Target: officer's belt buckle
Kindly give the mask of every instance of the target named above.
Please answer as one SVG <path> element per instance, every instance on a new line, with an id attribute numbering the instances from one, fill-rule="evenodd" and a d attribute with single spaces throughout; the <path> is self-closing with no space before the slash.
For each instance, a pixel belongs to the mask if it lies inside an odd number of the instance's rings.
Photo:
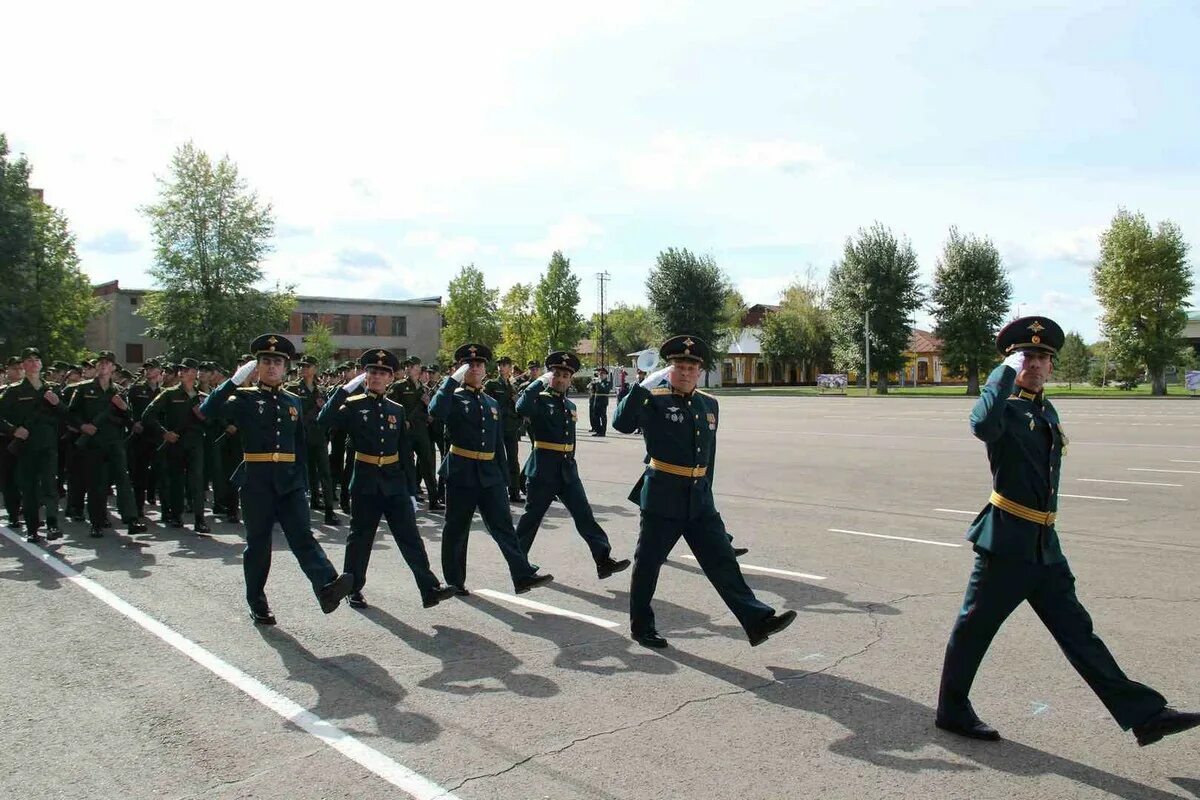
<path id="1" fill-rule="evenodd" d="M 1056 519 L 1056 512 L 1044 512 L 1020 504 L 1007 498 L 995 491 L 992 491 L 989 501 L 992 505 L 1015 516 L 1042 526 L 1048 527 L 1054 524 Z"/>
<path id="2" fill-rule="evenodd" d="M 492 452 L 485 452 L 469 450 L 452 444 L 450 448 L 450 453 L 475 460 L 486 461 L 492 461 L 496 455 Z"/>
<path id="3" fill-rule="evenodd" d="M 665 473 L 687 478 L 697 478 L 706 476 L 707 472 L 707 466 L 702 466 L 688 467 L 680 466 L 661 461 L 657 459 L 651 458 L 650 463 L 650 467 L 654 469 Z"/>
<path id="4" fill-rule="evenodd" d="M 571 445 L 551 442 L 535 441 L 533 446 L 537 449 L 543 449 L 568 454 L 575 450 L 575 446 Z"/>
<path id="5" fill-rule="evenodd" d="M 255 463 L 290 463 L 295 461 L 295 453 L 273 452 L 271 453 L 245 453 L 243 457 L 246 462 Z"/>

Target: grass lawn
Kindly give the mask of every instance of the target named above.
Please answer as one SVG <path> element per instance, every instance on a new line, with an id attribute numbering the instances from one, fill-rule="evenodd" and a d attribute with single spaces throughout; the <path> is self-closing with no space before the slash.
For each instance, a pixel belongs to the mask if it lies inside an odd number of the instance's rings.
<path id="1" fill-rule="evenodd" d="M 1111 399 L 1153 399 L 1157 400 L 1188 399 L 1197 396 L 1185 389 L 1182 384 L 1169 385 L 1167 397 L 1152 397 L 1149 384 L 1143 384 L 1132 390 L 1123 390 L 1115 388 L 1100 388 L 1087 384 L 1076 384 L 1070 388 L 1065 384 L 1052 384 L 1047 387 L 1047 394 L 1051 397 L 1069 397 Z M 757 388 L 742 387 L 732 388 L 717 388 L 706 390 L 718 395 L 810 396 L 842 396 L 833 392 L 822 392 L 813 386 L 785 387 L 787 386 Z M 870 397 L 947 397 L 958 398 L 965 397 L 965 386 L 936 386 L 904 387 L 890 386 L 887 395 L 882 396 L 871 392 Z M 844 396 L 861 398 L 869 396 L 862 387 L 848 387 Z"/>

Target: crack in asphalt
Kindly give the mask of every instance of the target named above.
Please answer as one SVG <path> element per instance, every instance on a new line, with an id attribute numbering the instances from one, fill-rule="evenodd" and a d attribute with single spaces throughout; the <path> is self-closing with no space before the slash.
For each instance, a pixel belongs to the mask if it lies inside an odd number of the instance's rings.
<path id="1" fill-rule="evenodd" d="M 179 797 L 175 800 L 195 800 L 199 798 L 208 797 L 215 790 L 234 786 L 254 780 L 270 773 L 279 771 L 280 769 L 296 762 L 310 758 L 324 751 L 324 747 L 306 751 L 289 758 L 282 762 L 265 768 L 239 778 L 219 781 L 208 786 L 196 793 Z"/>

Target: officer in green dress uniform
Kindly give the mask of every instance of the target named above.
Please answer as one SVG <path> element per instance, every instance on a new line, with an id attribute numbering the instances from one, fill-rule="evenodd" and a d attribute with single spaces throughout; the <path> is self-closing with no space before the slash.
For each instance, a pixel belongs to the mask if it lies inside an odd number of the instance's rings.
<path id="1" fill-rule="evenodd" d="M 520 504 L 524 502 L 522 495 L 522 483 L 520 475 L 519 440 L 522 424 L 522 420 L 516 409 L 517 390 L 512 380 L 512 359 L 506 356 L 497 359 L 497 376 L 485 382 L 484 391 L 494 399 L 500 407 L 501 419 L 501 433 L 508 469 L 509 502 Z"/>
<path id="2" fill-rule="evenodd" d="M 59 424 L 66 412 L 66 406 L 58 393 L 58 387 L 41 380 L 41 358 L 38 349 L 30 347 L 21 353 L 23 376 L 21 381 L 7 385 L 0 392 L 0 431 L 11 437 L 7 444 L 7 455 L 14 456 L 16 485 L 19 489 L 28 542 L 40 542 L 41 510 L 45 508 L 46 540 L 56 540 L 62 535 L 58 525 L 58 500 L 56 476 Z M 14 511 L 10 505 L 10 521 Z"/>
<path id="3" fill-rule="evenodd" d="M 145 506 L 148 498 L 153 498 L 155 473 L 153 466 L 156 459 L 157 442 L 141 421 L 146 409 L 161 390 L 161 371 L 156 360 L 151 359 L 144 362 L 142 377 L 131 386 L 127 394 L 131 418 L 136 420 L 127 447 L 127 452 L 136 509 L 139 519 L 145 519 Z"/>
<path id="4" fill-rule="evenodd" d="M 1076 596 L 1074 577 L 1062 552 L 1055 526 L 1062 455 L 1068 443 L 1055 407 L 1046 398 L 1042 389 L 1053 371 L 1053 359 L 1065 338 L 1061 327 L 1047 317 L 1020 317 L 999 331 L 997 347 L 1004 360 L 990 375 L 970 415 L 973 434 L 986 444 L 994 486 L 988 503 L 971 524 L 966 537 L 973 543 L 976 558 L 961 610 L 952 631 L 943 664 L 936 723 L 939 728 L 974 739 L 999 740 L 999 733 L 976 716 L 968 697 L 975 675 L 992 639 L 1007 617 L 1024 601 L 1028 601 L 1074 667 L 1094 691 L 1123 730 L 1132 729 L 1140 746 L 1200 724 L 1200 714 L 1174 711 L 1157 691 L 1127 678 L 1102 640 L 1095 634 L 1091 618 Z"/>
<path id="5" fill-rule="evenodd" d="M 318 422 L 319 415 L 326 403 L 326 393 L 316 382 L 317 360 L 311 356 L 305 355 L 299 359 L 300 367 L 300 380 L 288 385 L 287 389 L 301 398 L 303 409 L 302 416 L 307 444 L 308 476 L 312 509 L 323 509 L 326 525 L 337 525 L 338 521 L 334 508 L 334 493 L 329 454 L 329 442 L 324 425 Z"/>
<path id="6" fill-rule="evenodd" d="M 205 498 L 204 479 L 206 419 L 199 410 L 208 395 L 197 388 L 197 360 L 185 357 L 179 364 L 179 384 L 160 392 L 143 413 L 142 424 L 156 437 L 161 437 L 167 481 L 167 489 L 162 512 L 162 522 L 174 528 L 182 528 L 185 503 L 185 490 L 190 501 L 196 533 L 210 533 L 211 529 L 205 520 L 204 507 Z"/>
<path id="7" fill-rule="evenodd" d="M 389 399 L 401 405 L 405 411 L 412 454 L 405 456 L 411 459 L 415 456 L 418 491 L 423 479 L 430 511 L 443 509 L 443 505 L 439 502 L 432 442 L 430 436 L 428 406 L 431 392 L 419 380 L 421 361 L 415 356 L 403 361 L 405 372 L 401 378 L 393 382 L 387 393 Z"/>
<path id="8" fill-rule="evenodd" d="M 525 510 L 516 528 L 523 550 L 528 554 L 547 510 L 555 498 L 559 499 L 571 514 L 577 531 L 588 546 L 596 566 L 598 577 L 603 579 L 630 566 L 629 559 L 615 560 L 611 557 L 611 545 L 605 532 L 595 518 L 578 472 L 576 457 L 576 405 L 566 396 L 573 374 L 581 367 L 578 358 L 572 353 L 558 351 L 550 354 L 545 361 L 546 372 L 525 387 L 516 403 L 516 412 L 528 419 L 535 441 L 534 447 L 524 467 L 529 492 Z"/>
<path id="9" fill-rule="evenodd" d="M 606 367 L 600 367 L 597 371 L 595 376 L 589 384 L 589 420 L 592 436 L 605 437 L 608 424 L 608 405 L 612 387 Z"/>
<path id="10" fill-rule="evenodd" d="M 552 575 L 538 573 L 525 556 L 515 532 L 506 493 L 508 479 L 502 439 L 499 405 L 482 388 L 487 363 L 492 354 L 488 346 L 470 343 L 460 346 L 454 354 L 459 365 L 454 374 L 444 379 L 429 408 L 431 414 L 445 422 L 450 442 L 449 453 L 439 469 L 446 479 L 446 516 L 442 538 L 443 577 L 462 595 L 468 594 L 465 585 L 468 535 L 477 508 L 488 532 L 498 545 L 507 563 L 517 594 L 552 580 Z"/>
<path id="11" fill-rule="evenodd" d="M 744 580 L 720 514 L 716 510 L 712 491 L 719 412 L 716 398 L 695 389 L 702 366 L 710 360 L 709 346 L 696 336 L 678 335 L 665 341 L 659 353 L 669 366 L 648 376 L 644 382 L 634 387 L 617 406 L 612 427 L 625 434 L 641 428 L 647 450 L 646 468 L 628 498 L 641 507 L 640 528 L 631 581 L 631 630 L 634 640 L 647 647 L 666 648 L 667 642 L 656 630 L 651 603 L 662 564 L 682 534 L 704 572 L 743 627 L 753 647 L 790 625 L 797 615 L 792 610 L 780 615 L 756 598 Z"/>
<path id="12" fill-rule="evenodd" d="M 356 455 L 350 484 L 352 516 L 343 569 L 354 576 L 354 587 L 348 603 L 355 608 L 369 607 L 362 592 L 376 534 L 381 519 L 385 518 L 402 555 L 414 576 L 425 608 L 431 607 L 454 594 L 452 589 L 442 586 L 430 568 L 428 557 L 416 524 L 416 477 L 409 451 L 409 437 L 404 406 L 386 396 L 387 388 L 400 364 L 399 359 L 391 352 L 383 348 L 365 351 L 358 361 L 364 372 L 332 394 L 319 416 L 321 424 L 337 426 L 345 431 Z"/>
<path id="13" fill-rule="evenodd" d="M 91 527 L 90 536 L 99 538 L 108 521 L 107 504 L 108 488 L 115 484 L 118 514 L 131 534 L 145 532 L 145 525 L 138 521 L 124 445 L 126 427 L 132 425 L 128 404 L 112 380 L 116 356 L 110 351 L 99 351 L 96 361 L 94 378 L 80 382 L 75 388 L 68 405 L 68 417 L 81 432 L 75 444 L 83 455 L 87 496 L 87 512 Z"/>
<path id="14" fill-rule="evenodd" d="M 0 430 L 0 491 L 3 495 L 8 524 L 15 530 L 19 524 L 20 514 L 20 500 L 21 494 L 16 475 L 16 456 L 14 450 L 18 449 L 19 445 L 14 445 L 11 451 L 9 447 L 13 440 L 8 433 Z M 20 383 L 23 377 L 20 355 L 8 356 L 5 369 L 5 376 L 0 388 Z"/>
<path id="15" fill-rule="evenodd" d="M 338 574 L 311 531 L 306 496 L 305 440 L 300 398 L 281 387 L 294 346 L 283 334 L 264 334 L 252 341 L 250 349 L 256 360 L 247 361 L 200 405 L 204 416 L 216 416 L 236 426 L 244 450 L 243 459 L 232 476 L 232 482 L 240 489 L 246 539 L 243 561 L 247 600 L 254 623 L 272 626 L 276 621 L 264 593 L 271 562 L 273 527 L 280 524 L 288 544 L 310 582 L 324 612 L 330 614 L 351 591 L 354 579 L 352 574 Z M 257 370 L 257 384 L 250 386 L 241 385 Z"/>

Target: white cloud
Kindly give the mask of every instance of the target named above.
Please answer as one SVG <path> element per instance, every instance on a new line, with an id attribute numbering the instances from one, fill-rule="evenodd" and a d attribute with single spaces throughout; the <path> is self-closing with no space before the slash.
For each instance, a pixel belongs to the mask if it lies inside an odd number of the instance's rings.
<path id="1" fill-rule="evenodd" d="M 669 131 L 656 136 L 646 150 L 627 157 L 621 170 L 628 185 L 646 191 L 661 191 L 677 189 L 693 189 L 703 186 L 715 175 L 733 172 L 754 173 L 775 172 L 796 173 L 834 166 L 834 162 L 820 146 L 802 142 L 779 139 L 741 141 L 718 137 L 687 134 Z"/>
<path id="2" fill-rule="evenodd" d="M 571 251 L 583 249 L 603 233 L 603 229 L 596 223 L 581 215 L 572 215 L 561 220 L 550 227 L 544 237 L 536 241 L 515 244 L 511 249 L 514 254 L 527 257 L 548 259 L 555 250 L 562 250 L 567 257 L 571 257 Z"/>
<path id="3" fill-rule="evenodd" d="M 438 260 L 450 262 L 464 261 L 477 254 L 487 252 L 494 252 L 495 247 L 485 247 L 473 236 L 448 236 L 434 230 L 425 229 L 408 232 L 400 241 L 403 246 L 431 251 Z"/>

